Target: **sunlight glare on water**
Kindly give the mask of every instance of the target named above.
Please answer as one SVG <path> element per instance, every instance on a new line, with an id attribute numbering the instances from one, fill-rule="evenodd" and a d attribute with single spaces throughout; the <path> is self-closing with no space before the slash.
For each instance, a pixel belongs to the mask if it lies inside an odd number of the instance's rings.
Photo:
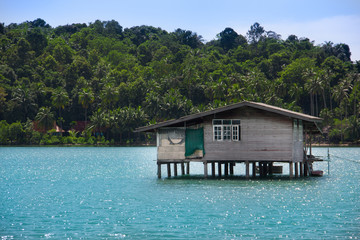
<path id="1" fill-rule="evenodd" d="M 327 162 L 319 163 L 314 167 L 326 171 L 322 178 L 305 178 L 289 180 L 287 177 L 247 180 L 243 178 L 225 179 L 204 179 L 199 175 L 203 172 L 202 164 L 191 165 L 192 177 L 179 177 L 175 179 L 156 179 L 156 148 L 150 147 L 0 147 L 0 235 L 2 239 L 35 238 L 56 238 L 157 239 L 264 239 L 270 238 L 313 239 L 360 239 L 360 217 L 360 148 L 330 148 L 331 156 L 330 175 L 327 175 Z M 314 148 L 314 155 L 326 156 L 327 148 Z"/>

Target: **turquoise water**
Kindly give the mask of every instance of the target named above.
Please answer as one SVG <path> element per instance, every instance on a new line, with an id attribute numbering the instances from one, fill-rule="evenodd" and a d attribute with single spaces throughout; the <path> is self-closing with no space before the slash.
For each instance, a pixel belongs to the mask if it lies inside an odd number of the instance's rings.
<path id="1" fill-rule="evenodd" d="M 110 147 L 0 147 L 0 235 L 2 239 L 36 239 L 40 238 L 71 239 L 259 239 L 360 239 L 360 148 L 331 148 L 332 159 L 329 177 L 326 163 L 320 163 L 314 168 L 326 170 L 324 177 L 290 180 L 286 177 L 271 179 L 246 180 L 242 179 L 202 179 L 199 174 L 203 171 L 202 164 L 191 165 L 192 178 L 163 179 L 158 180 L 156 176 L 156 147 L 134 147 L 130 148 Z M 326 156 L 328 148 L 314 148 L 314 155 Z"/>

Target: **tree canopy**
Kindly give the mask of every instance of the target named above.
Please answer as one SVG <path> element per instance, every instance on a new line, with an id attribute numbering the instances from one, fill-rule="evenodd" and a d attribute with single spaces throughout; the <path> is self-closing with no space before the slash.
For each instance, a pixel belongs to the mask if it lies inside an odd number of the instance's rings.
<path id="1" fill-rule="evenodd" d="M 206 110 L 244 100 L 258 101 L 289 109 L 319 116 L 325 119 L 323 126 L 327 131 L 331 141 L 335 142 L 344 141 L 359 142 L 360 128 L 359 116 L 360 110 L 360 62 L 351 62 L 351 54 L 349 46 L 344 43 L 335 44 L 329 41 L 316 46 L 310 39 L 291 35 L 284 40 L 274 31 L 264 29 L 259 23 L 254 23 L 245 35 L 239 34 L 229 26 L 218 34 L 215 40 L 206 43 L 197 33 L 179 28 L 171 32 L 152 26 L 137 26 L 125 29 L 115 20 L 106 21 L 96 20 L 91 24 L 77 23 L 53 28 L 42 19 L 37 20 L 5 25 L 0 23 L 0 104 L 1 136 L 1 143 L 17 142 L 15 137 L 27 137 L 36 142 L 39 137 L 29 137 L 26 132 L 31 126 L 30 122 L 36 120 L 41 122 L 56 121 L 66 130 L 74 129 L 75 121 L 89 121 L 88 127 L 91 131 L 103 134 L 106 139 L 117 142 L 128 141 L 136 136 L 132 133 L 133 129 L 139 126 Z M 49 122 L 42 126 L 46 129 L 51 127 Z M 7 131 L 13 123 L 11 134 Z"/>

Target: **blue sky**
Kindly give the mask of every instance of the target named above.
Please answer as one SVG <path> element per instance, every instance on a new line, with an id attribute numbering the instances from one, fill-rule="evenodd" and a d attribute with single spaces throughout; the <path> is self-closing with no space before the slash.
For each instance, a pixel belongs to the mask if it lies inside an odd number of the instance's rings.
<path id="1" fill-rule="evenodd" d="M 117 20 L 124 28 L 142 25 L 149 25 L 161 28 L 170 32 L 180 28 L 193 31 L 202 36 L 207 41 L 214 39 L 216 35 L 227 27 L 233 28 L 237 33 L 245 35 L 253 23 L 258 22 L 268 31 L 272 30 L 281 35 L 284 40 L 291 34 L 301 37 L 306 37 L 318 44 L 328 41 L 335 43 L 345 43 L 349 45 L 352 53 L 352 60 L 360 60 L 360 0 L 274 0 L 223 0 L 219 1 L 207 0 L 185 0 L 181 1 L 151 0 L 133 0 L 127 1 L 117 0 L 63 0 L 59 1 L 47 0 L 0 0 L 0 21 L 7 25 L 11 23 L 20 23 L 24 21 L 31 21 L 37 18 L 41 18 L 54 27 L 74 23 L 90 23 L 98 19 L 103 20 Z"/>

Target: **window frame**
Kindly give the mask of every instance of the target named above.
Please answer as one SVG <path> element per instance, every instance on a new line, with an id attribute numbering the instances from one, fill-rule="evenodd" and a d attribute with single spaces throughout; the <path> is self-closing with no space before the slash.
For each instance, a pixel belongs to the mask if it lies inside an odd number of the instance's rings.
<path id="1" fill-rule="evenodd" d="M 236 142 L 241 141 L 241 120 L 239 119 L 213 119 L 212 121 L 213 133 L 213 141 L 219 142 L 223 141 L 224 142 Z M 219 135 L 220 132 L 220 137 Z"/>

